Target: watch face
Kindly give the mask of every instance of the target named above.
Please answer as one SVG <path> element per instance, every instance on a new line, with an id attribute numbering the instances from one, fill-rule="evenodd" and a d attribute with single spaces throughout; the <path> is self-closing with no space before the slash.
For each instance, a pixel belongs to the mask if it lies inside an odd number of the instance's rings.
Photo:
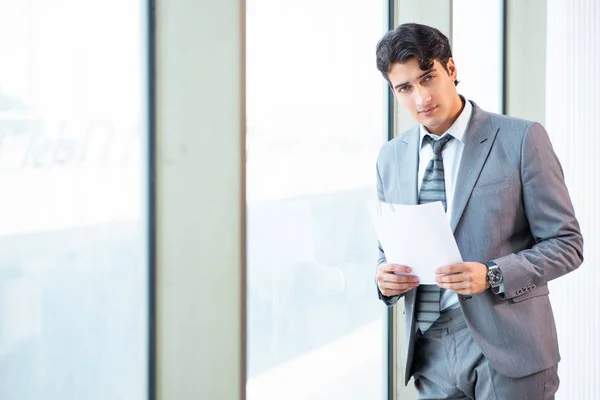
<path id="1" fill-rule="evenodd" d="M 500 284 L 502 280 L 502 276 L 500 271 L 498 267 L 494 268 L 490 268 L 488 272 L 489 281 L 491 285 L 495 285 Z"/>

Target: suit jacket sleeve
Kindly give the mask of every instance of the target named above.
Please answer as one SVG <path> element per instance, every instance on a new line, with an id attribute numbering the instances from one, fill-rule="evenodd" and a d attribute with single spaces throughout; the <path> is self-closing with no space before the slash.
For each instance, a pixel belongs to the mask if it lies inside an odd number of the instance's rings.
<path id="1" fill-rule="evenodd" d="M 386 296 L 381 293 L 378 286 L 376 280 L 375 283 L 379 299 L 383 301 L 387 306 L 392 306 L 398 301 L 401 296 Z M 379 201 L 384 202 L 385 200 L 383 184 L 381 177 L 379 173 L 379 169 L 377 167 L 377 192 Z M 377 268 L 382 264 L 387 262 L 386 259 L 385 254 L 380 243 L 378 241 L 378 253 Z"/>
<path id="2" fill-rule="evenodd" d="M 504 281 L 504 297 L 508 299 L 518 296 L 519 289 L 540 286 L 579 267 L 583 260 L 583 239 L 565 183 L 562 169 L 545 130 L 539 123 L 533 123 L 526 128 L 521 148 L 521 177 L 523 206 L 535 243 L 532 248 L 494 260 L 502 272 Z"/>

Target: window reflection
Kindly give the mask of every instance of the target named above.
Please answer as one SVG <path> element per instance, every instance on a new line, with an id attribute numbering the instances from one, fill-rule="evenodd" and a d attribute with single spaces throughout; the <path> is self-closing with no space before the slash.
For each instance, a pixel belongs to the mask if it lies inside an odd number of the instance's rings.
<path id="1" fill-rule="evenodd" d="M 3 185 L 0 200 L 0 397 L 4 400 L 53 399 L 142 399 L 147 397 L 147 250 L 146 165 L 145 54 L 145 2 L 55 0 L 0 0 L 0 181 Z"/>
<path id="2" fill-rule="evenodd" d="M 247 2 L 247 101 L 248 333 L 248 399 L 381 399 L 382 378 L 382 309 L 377 299 L 374 281 L 376 253 L 376 241 L 367 214 L 366 201 L 375 199 L 375 162 L 377 153 L 385 137 L 385 88 L 374 64 L 374 46 L 384 30 L 384 4 L 366 1 L 355 3 L 339 1 L 321 2 L 283 3 L 273 0 L 252 0 Z"/>

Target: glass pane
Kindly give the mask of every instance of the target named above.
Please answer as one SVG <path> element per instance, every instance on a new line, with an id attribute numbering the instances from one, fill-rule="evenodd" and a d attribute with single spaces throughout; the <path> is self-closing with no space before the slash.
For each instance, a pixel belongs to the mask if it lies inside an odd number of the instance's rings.
<path id="1" fill-rule="evenodd" d="M 376 239 L 368 217 L 366 201 L 376 199 L 375 160 L 386 134 L 386 88 L 375 64 L 375 45 L 385 30 L 384 2 L 311 1 L 285 2 L 274 0 L 248 0 L 247 5 L 247 182 L 248 248 L 248 399 L 381 399 L 383 374 L 382 348 L 384 308 L 377 298 L 374 278 L 376 267 Z"/>
<path id="2" fill-rule="evenodd" d="M 489 0 L 485 1 L 473 0 L 452 1 L 452 38 L 453 56 L 457 65 L 459 84 L 457 90 L 467 98 L 474 101 L 483 109 L 490 112 L 502 113 L 503 97 L 502 93 L 503 83 L 503 0 Z"/>
<path id="3" fill-rule="evenodd" d="M 143 399 L 147 397 L 147 290 L 146 119 L 146 102 L 145 7 L 143 2 L 72 0 L 0 0 L 0 180 L 3 189 L 0 203 L 0 400 Z"/>

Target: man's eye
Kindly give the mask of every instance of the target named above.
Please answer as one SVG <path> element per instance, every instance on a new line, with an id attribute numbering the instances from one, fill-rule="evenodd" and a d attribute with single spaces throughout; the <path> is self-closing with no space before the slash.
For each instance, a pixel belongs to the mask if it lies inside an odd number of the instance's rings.
<path id="1" fill-rule="evenodd" d="M 424 80 L 426 82 L 431 80 L 432 78 L 433 80 L 433 75 L 429 75 L 425 77 Z"/>
<path id="2" fill-rule="evenodd" d="M 397 91 L 400 93 L 405 93 L 409 91 L 409 87 L 405 86 L 403 87 L 402 87 Z"/>

